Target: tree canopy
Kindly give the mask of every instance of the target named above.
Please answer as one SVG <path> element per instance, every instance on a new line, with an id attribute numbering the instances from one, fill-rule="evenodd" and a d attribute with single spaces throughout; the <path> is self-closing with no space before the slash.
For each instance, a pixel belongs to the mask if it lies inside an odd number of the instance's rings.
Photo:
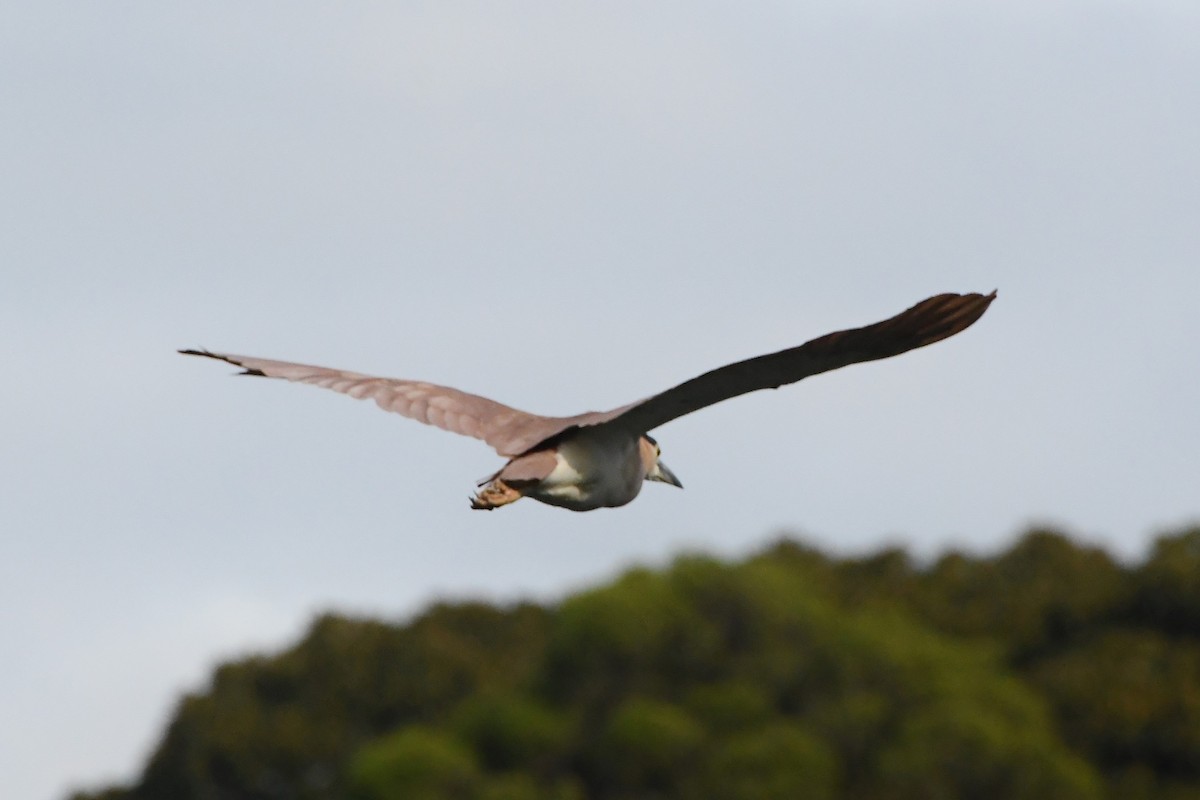
<path id="1" fill-rule="evenodd" d="M 275 798 L 381 800 L 629 800 L 715 798 L 896 800 L 938 798 L 1200 798 L 1200 527 L 1162 537 L 1142 564 L 1126 564 L 1053 531 L 1032 530 L 1004 552 L 984 557 L 951 552 L 924 566 L 894 548 L 863 558 L 834 558 L 787 539 L 735 564 L 700 555 L 682 555 L 664 570 L 632 569 L 611 582 L 550 604 L 439 603 L 404 624 L 322 615 L 295 647 L 219 666 L 205 690 L 185 697 L 136 784 L 74 795 L 75 800 L 268 800 Z"/>

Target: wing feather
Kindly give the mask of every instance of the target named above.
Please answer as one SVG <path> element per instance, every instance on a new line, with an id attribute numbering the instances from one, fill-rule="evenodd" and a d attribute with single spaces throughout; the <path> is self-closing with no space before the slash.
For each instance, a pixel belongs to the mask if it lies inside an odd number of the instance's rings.
<path id="1" fill-rule="evenodd" d="M 354 372 L 283 361 L 189 349 L 179 353 L 221 360 L 242 368 L 241 374 L 281 379 L 328 389 L 359 399 L 373 399 L 381 409 L 456 433 L 480 439 L 490 445 L 501 455 L 510 457 L 520 454 L 536 443 L 552 436 L 570 425 L 561 418 L 544 417 L 527 413 L 486 398 L 447 387 L 425 382 L 377 377 Z"/>
<path id="2" fill-rule="evenodd" d="M 386 378 L 303 364 L 197 350 L 179 350 L 184 354 L 214 358 L 242 368 L 243 374 L 284 379 L 331 389 L 359 399 L 373 399 L 380 408 L 456 433 L 484 440 L 503 456 L 516 458 L 571 430 L 589 426 L 612 426 L 634 435 L 647 433 L 667 422 L 713 404 L 753 391 L 778 387 L 851 364 L 887 358 L 949 338 L 976 323 L 997 295 L 991 294 L 942 294 L 926 299 L 894 317 L 872 325 L 830 333 L 799 346 L 733 363 L 710 371 L 656 395 L 610 411 L 586 413 L 569 417 L 536 416 L 474 394 L 425 382 Z"/>
<path id="3" fill-rule="evenodd" d="M 981 317 L 996 296 L 995 290 L 989 294 L 943 294 L 928 298 L 896 316 L 873 325 L 831 333 L 793 348 L 744 360 L 715 369 L 644 400 L 606 412 L 584 414 L 569 419 L 572 426 L 606 425 L 617 426 L 632 433 L 647 433 L 669 421 L 722 401 L 757 390 L 775 388 L 851 364 L 887 358 L 946 339 L 968 328 Z"/>

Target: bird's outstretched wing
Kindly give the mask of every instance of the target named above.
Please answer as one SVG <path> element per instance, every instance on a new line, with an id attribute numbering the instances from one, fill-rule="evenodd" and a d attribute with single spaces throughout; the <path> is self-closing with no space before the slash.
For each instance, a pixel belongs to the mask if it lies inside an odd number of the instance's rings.
<path id="1" fill-rule="evenodd" d="M 607 412 L 591 412 L 569 417 L 549 417 L 530 414 L 474 394 L 424 382 L 377 377 L 322 367 L 200 350 L 179 350 L 184 354 L 214 358 L 242 368 L 243 374 L 277 378 L 324 387 L 358 398 L 372 398 L 381 408 L 456 433 L 482 439 L 503 456 L 516 457 L 568 431 L 588 426 L 613 426 L 634 435 L 644 434 L 667 422 L 713 404 L 760 389 L 774 388 L 854 363 L 887 358 L 945 339 L 967 328 L 982 316 L 997 293 L 985 294 L 944 294 L 929 298 L 893 318 L 869 326 L 832 333 L 799 346 L 720 367 L 659 394 Z"/>
<path id="2" fill-rule="evenodd" d="M 713 370 L 644 400 L 611 411 L 585 414 L 565 420 L 573 426 L 612 425 L 633 433 L 648 432 L 669 421 L 730 398 L 758 390 L 778 387 L 851 364 L 887 358 L 943 340 L 964 330 L 980 318 L 997 295 L 994 290 L 991 294 L 943 294 L 928 298 L 896 316 L 873 325 L 831 333 L 796 347 L 730 364 Z"/>
<path id="3" fill-rule="evenodd" d="M 510 457 L 523 453 L 533 445 L 554 435 L 571 424 L 559 418 L 533 415 L 485 398 L 451 388 L 418 381 L 384 378 L 329 368 L 246 356 L 216 353 L 205 350 L 184 349 L 179 353 L 216 359 L 243 368 L 240 374 L 276 378 L 327 388 L 359 399 L 372 398 L 380 408 L 449 431 L 483 440 L 503 456 Z"/>

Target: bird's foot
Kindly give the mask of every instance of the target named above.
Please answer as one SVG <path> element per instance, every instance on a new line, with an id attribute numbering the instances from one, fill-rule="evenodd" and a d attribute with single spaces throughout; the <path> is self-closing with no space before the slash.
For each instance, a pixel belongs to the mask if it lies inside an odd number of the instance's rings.
<path id="1" fill-rule="evenodd" d="M 522 497 L 521 492 L 499 480 L 494 480 L 479 491 L 476 495 L 471 498 L 471 508 L 477 510 L 490 510 L 514 502 Z"/>

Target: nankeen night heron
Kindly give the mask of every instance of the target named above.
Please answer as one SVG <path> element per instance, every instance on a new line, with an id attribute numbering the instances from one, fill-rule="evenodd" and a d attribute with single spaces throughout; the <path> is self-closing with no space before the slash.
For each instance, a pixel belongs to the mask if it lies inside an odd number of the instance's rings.
<path id="1" fill-rule="evenodd" d="M 555 506 L 581 511 L 625 505 L 637 496 L 645 479 L 681 487 L 681 483 L 660 459 L 661 449 L 647 433 L 667 422 L 715 403 L 757 390 L 777 387 L 851 364 L 891 357 L 953 336 L 979 320 L 997 294 L 942 294 L 927 299 L 896 316 L 870 326 L 831 333 L 796 347 L 722 366 L 660 393 L 613 410 L 566 417 L 539 416 L 521 411 L 483 397 L 426 382 L 386 378 L 294 363 L 191 349 L 178 352 L 221 360 L 244 369 L 241 374 L 277 378 L 324 387 L 358 398 L 371 398 L 383 409 L 457 433 L 481 439 L 510 461 L 484 482 L 471 500 L 471 508 L 488 510 L 528 497 Z"/>

